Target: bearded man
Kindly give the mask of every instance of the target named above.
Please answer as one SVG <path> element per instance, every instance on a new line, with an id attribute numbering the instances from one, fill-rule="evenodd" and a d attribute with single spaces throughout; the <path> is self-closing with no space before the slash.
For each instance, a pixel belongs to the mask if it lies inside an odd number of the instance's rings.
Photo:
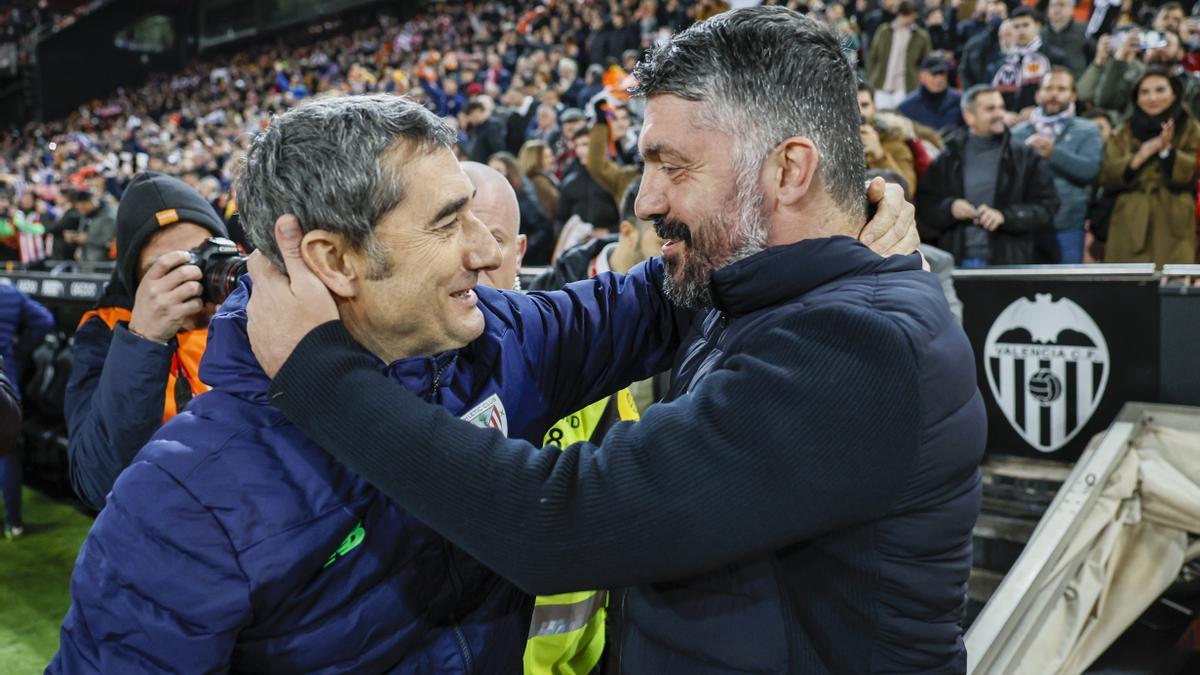
<path id="1" fill-rule="evenodd" d="M 675 389 L 637 422 L 617 423 L 601 442 L 546 449 L 461 420 L 386 377 L 346 328 L 315 260 L 292 217 L 277 220 L 276 235 L 288 276 L 260 257 L 251 262 L 255 286 L 247 309 L 252 349 L 272 382 L 269 395 L 274 405 L 321 446 L 481 562 L 533 594 L 614 588 L 613 672 L 637 673 L 962 672 L 966 666 L 960 623 L 971 556 L 971 532 L 980 504 L 979 462 L 985 444 L 985 423 L 970 346 L 948 309 L 939 284 L 914 255 L 881 258 L 856 239 L 865 219 L 863 150 L 854 73 L 830 28 L 785 8 L 766 6 L 725 12 L 676 35 L 637 66 L 638 93 L 648 99 L 639 147 L 646 166 L 635 209 L 666 240 L 662 256 L 633 269 L 627 279 L 661 269 L 667 298 L 699 313 L 675 360 Z M 596 302 L 577 325 L 608 328 L 620 319 L 606 307 L 605 274 L 563 291 Z M 515 316 L 503 324 L 480 321 L 484 341 L 517 333 L 525 344 L 546 345 L 537 321 Z M 558 377 L 591 378 L 555 350 L 557 365 L 535 354 L 527 367 L 558 367 Z M 582 348 L 617 355 L 629 338 L 616 329 Z M 478 288 L 485 320 L 496 297 Z M 532 294 L 535 308 L 557 296 Z"/>

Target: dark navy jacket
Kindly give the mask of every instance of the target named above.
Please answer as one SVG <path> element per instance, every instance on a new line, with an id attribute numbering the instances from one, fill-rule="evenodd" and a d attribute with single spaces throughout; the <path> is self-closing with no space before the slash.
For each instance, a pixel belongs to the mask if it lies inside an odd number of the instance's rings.
<path id="1" fill-rule="evenodd" d="M 45 307 L 10 285 L 0 283 L 0 359 L 3 359 L 3 366 L 13 384 L 18 385 L 21 379 L 19 351 L 22 357 L 32 352 L 54 325 L 54 318 Z"/>
<path id="2" fill-rule="evenodd" d="M 72 352 L 72 369 L 65 396 L 64 410 L 68 426 L 68 464 L 71 483 L 80 500 L 97 510 L 103 508 L 106 497 L 117 477 L 163 422 L 164 393 L 176 347 L 175 340 L 165 346 L 136 336 L 126 326 L 128 311 L 116 306 L 102 307 L 99 312 L 121 313 L 122 323 L 102 314 L 87 315 L 74 336 Z"/>
<path id="3" fill-rule="evenodd" d="M 987 434 L 971 347 L 948 307 L 936 276 L 922 271 L 918 257 L 882 259 L 851 238 L 839 237 L 771 248 L 713 273 L 711 286 L 717 309 L 702 321 L 680 351 L 672 400 L 650 407 L 637 423 L 617 423 L 599 446 L 580 442 L 557 454 L 474 427 L 420 400 L 371 369 L 338 321 L 316 328 L 298 346 L 271 385 L 277 406 L 332 453 L 352 466 L 430 526 L 527 591 L 543 594 L 590 588 L 631 588 L 618 596 L 616 615 L 625 626 L 615 664 L 622 673 L 955 673 L 967 667 L 961 629 L 974 525 L 981 504 L 980 463 Z M 566 286 L 581 293 L 589 282 Z"/>
<path id="4" fill-rule="evenodd" d="M 919 85 L 918 88 L 909 94 L 897 107 L 899 111 L 912 120 L 940 132 L 949 127 L 957 127 L 963 124 L 960 102 L 962 94 L 948 87 L 940 97 L 931 94 Z"/>
<path id="5" fill-rule="evenodd" d="M 161 428 L 118 479 L 77 560 L 71 585 L 73 603 L 62 628 L 60 652 L 47 670 L 51 673 L 227 672 L 318 673 L 519 673 L 533 600 L 459 550 L 321 449 L 271 405 L 267 395 L 269 381 L 252 355 L 245 332 L 245 286 L 229 299 L 212 323 L 200 375 L 212 388 Z M 463 350 L 386 365 L 363 352 L 393 382 L 456 415 L 526 440 L 539 440 L 553 421 L 618 387 L 614 372 L 651 373 L 666 366 L 682 336 L 661 293 L 661 266 L 624 277 L 607 276 L 584 293 L 566 291 L 534 296 L 477 289 L 486 325 L 484 335 Z"/>

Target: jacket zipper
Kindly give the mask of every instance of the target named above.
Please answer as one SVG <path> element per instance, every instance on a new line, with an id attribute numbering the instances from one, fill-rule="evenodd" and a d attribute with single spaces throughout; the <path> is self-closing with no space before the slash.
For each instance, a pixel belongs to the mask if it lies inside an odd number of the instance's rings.
<path id="1" fill-rule="evenodd" d="M 474 673 L 473 660 L 466 639 L 459 625 L 455 622 L 454 629 L 454 634 L 464 661 L 465 673 Z"/>
<path id="2" fill-rule="evenodd" d="M 458 615 L 457 611 L 463 592 L 462 582 L 455 564 L 449 542 L 443 538 L 442 543 L 443 553 L 446 559 L 446 564 L 453 589 L 453 610 L 451 616 L 453 624 L 453 634 L 461 655 L 466 673 L 474 673 L 473 657 L 469 645 L 458 621 Z M 435 369 L 430 397 L 430 402 L 436 403 L 442 376 L 455 359 L 451 358 L 440 367 Z"/>
<path id="3" fill-rule="evenodd" d="M 446 361 L 446 363 L 435 369 L 433 378 L 430 402 L 436 403 L 442 377 L 451 364 L 454 362 L 455 358 L 453 357 Z"/>
<path id="4" fill-rule="evenodd" d="M 468 674 L 473 672 L 473 658 L 465 636 L 458 622 L 458 614 L 457 610 L 462 597 L 463 589 L 462 582 L 455 564 L 449 542 L 443 538 L 442 543 L 443 553 L 446 559 L 446 563 L 453 590 L 453 610 L 451 614 L 454 636 L 464 663 L 465 670 Z"/>

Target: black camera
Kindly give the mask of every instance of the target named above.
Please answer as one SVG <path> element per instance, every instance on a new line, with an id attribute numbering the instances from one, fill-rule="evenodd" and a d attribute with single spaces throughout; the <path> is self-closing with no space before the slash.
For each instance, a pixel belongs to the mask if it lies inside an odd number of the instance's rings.
<path id="1" fill-rule="evenodd" d="M 236 287 L 240 278 L 247 272 L 246 259 L 235 243 L 229 239 L 221 237 L 211 237 L 198 247 L 190 251 L 191 257 L 189 263 L 198 266 L 202 273 L 202 301 L 220 305 Z"/>

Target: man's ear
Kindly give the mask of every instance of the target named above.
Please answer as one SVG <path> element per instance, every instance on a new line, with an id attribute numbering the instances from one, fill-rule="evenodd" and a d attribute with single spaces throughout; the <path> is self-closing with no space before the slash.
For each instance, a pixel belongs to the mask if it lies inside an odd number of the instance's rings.
<path id="1" fill-rule="evenodd" d="M 621 220 L 619 227 L 619 239 L 632 241 L 637 235 L 637 229 L 635 225 L 627 220 Z"/>
<path id="2" fill-rule="evenodd" d="M 784 206 L 793 207 L 800 203 L 808 193 L 815 180 L 818 166 L 819 153 L 812 140 L 806 137 L 792 137 L 783 141 L 772 154 L 777 165 L 773 174 L 776 180 L 777 201 Z"/>
<path id="3" fill-rule="evenodd" d="M 518 269 L 523 262 L 523 258 L 526 253 L 528 240 L 526 235 L 520 234 L 517 238 L 517 246 L 518 250 L 517 261 Z"/>
<path id="4" fill-rule="evenodd" d="M 355 297 L 360 277 L 358 257 L 342 235 L 324 230 L 317 229 L 304 234 L 300 244 L 300 253 L 305 264 L 336 297 L 347 298 Z"/>

